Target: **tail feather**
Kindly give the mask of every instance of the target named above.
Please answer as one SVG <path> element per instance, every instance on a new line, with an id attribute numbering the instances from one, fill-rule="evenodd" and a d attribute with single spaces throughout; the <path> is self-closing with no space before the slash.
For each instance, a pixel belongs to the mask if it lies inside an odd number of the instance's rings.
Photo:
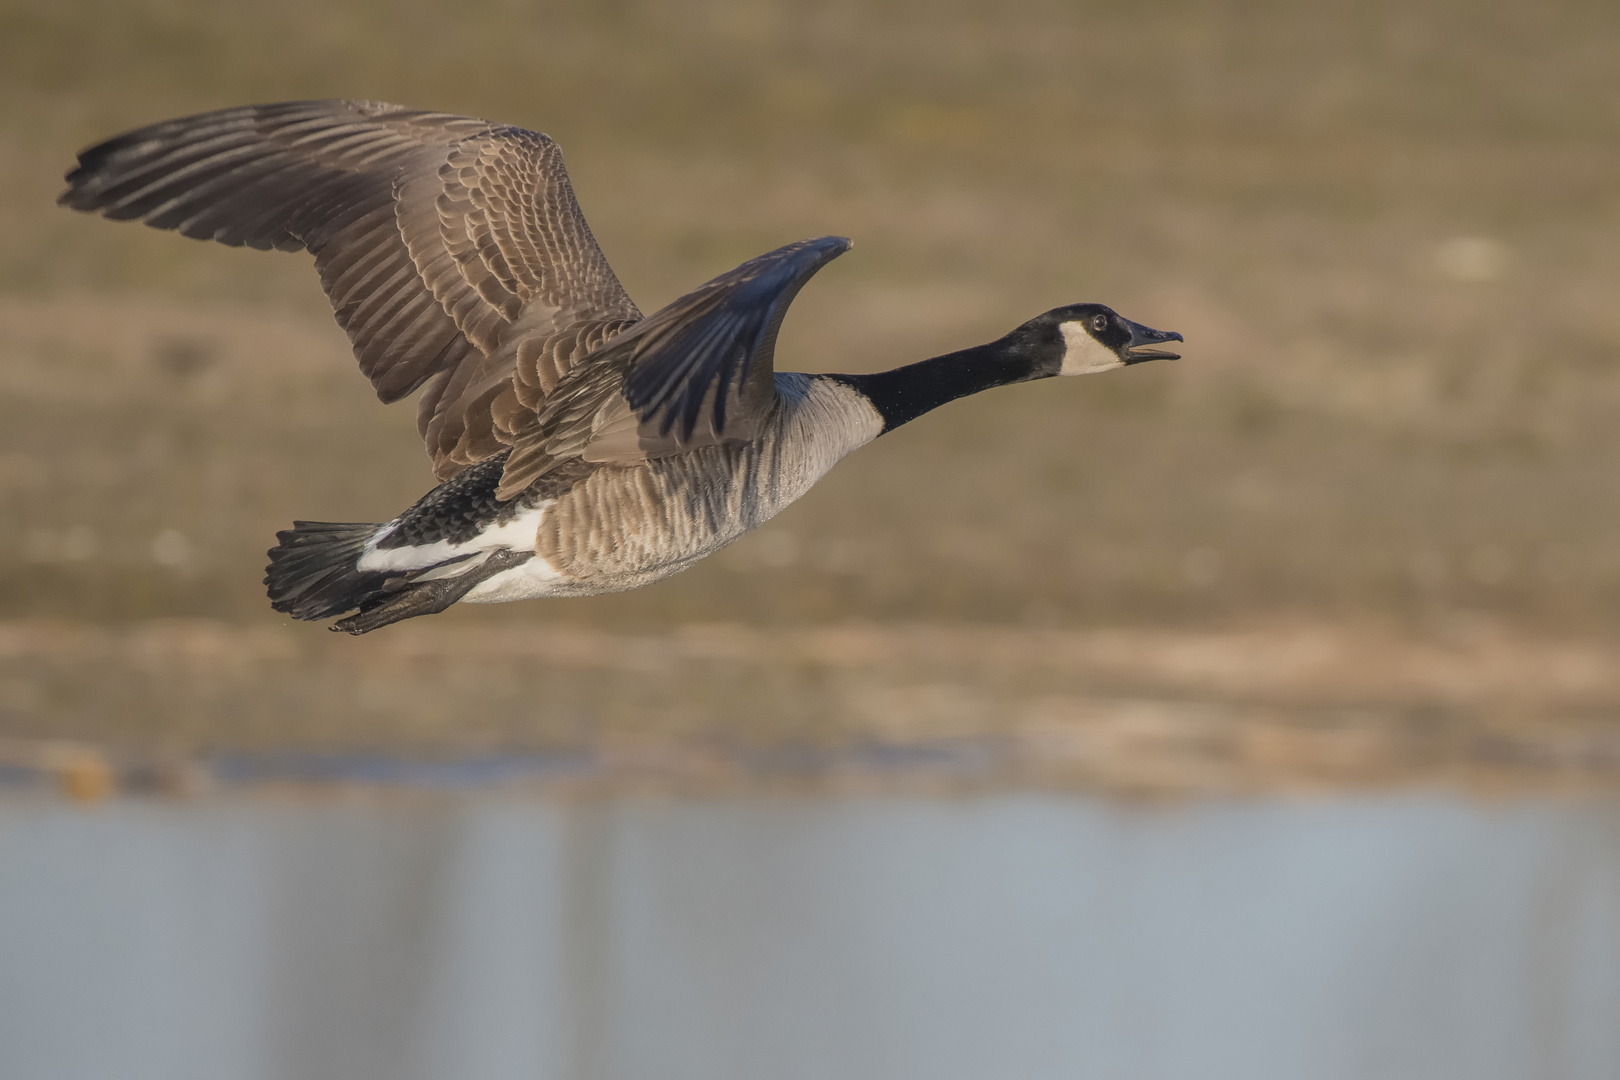
<path id="1" fill-rule="evenodd" d="M 265 583 L 273 609 L 303 620 L 323 619 L 353 610 L 389 591 L 388 586 L 400 574 L 360 570 L 356 567 L 367 543 L 380 526 L 372 523 L 295 522 L 292 530 L 277 532 L 278 545 L 270 551 Z"/>

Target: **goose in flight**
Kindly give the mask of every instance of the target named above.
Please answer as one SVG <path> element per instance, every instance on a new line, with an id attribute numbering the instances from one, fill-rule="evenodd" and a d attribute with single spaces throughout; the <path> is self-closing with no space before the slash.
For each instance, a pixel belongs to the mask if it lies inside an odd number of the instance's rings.
<path id="1" fill-rule="evenodd" d="M 1100 304 L 1074 304 L 1040 314 L 996 341 L 875 374 L 816 375 L 774 371 L 774 348 L 783 314 L 808 278 L 851 245 L 841 236 L 802 240 L 752 259 L 645 317 L 622 288 L 584 221 L 555 143 L 543 134 L 483 120 L 366 101 L 326 100 L 237 107 L 158 123 L 113 138 L 80 153 L 61 204 L 237 247 L 308 251 L 362 370 L 385 404 L 418 392 L 418 426 L 440 483 L 413 506 L 384 524 L 296 522 L 271 551 L 266 581 L 273 609 L 303 620 L 343 617 L 331 629 L 357 634 L 452 605 L 622 591 L 675 574 L 774 516 L 854 449 L 948 401 L 986 389 L 1050 376 L 1094 373 L 1174 354 L 1157 347 L 1182 336 L 1133 323 Z"/>

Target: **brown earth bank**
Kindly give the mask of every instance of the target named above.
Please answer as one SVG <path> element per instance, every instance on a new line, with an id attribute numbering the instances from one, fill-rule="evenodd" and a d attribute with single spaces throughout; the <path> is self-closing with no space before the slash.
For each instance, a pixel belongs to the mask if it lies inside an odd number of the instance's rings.
<path id="1" fill-rule="evenodd" d="M 152 620 L 116 626 L 25 619 L 0 624 L 0 761 L 17 776 L 54 775 L 80 794 L 126 783 L 186 787 L 222 760 L 294 763 L 236 774 L 297 779 L 321 774 L 321 760 L 384 759 L 430 763 L 527 756 L 588 763 L 582 776 L 697 783 L 939 780 L 964 783 L 1033 783 L 1126 792 L 1177 794 L 1430 785 L 1482 789 L 1620 788 L 1620 642 L 1529 639 L 1495 623 L 1461 621 L 1420 637 L 1374 627 L 1278 623 L 1217 630 L 1067 630 L 961 625 L 860 624 L 789 628 L 699 624 L 661 633 L 621 633 L 569 626 L 417 624 L 354 641 L 300 626 L 246 626 L 210 620 Z"/>

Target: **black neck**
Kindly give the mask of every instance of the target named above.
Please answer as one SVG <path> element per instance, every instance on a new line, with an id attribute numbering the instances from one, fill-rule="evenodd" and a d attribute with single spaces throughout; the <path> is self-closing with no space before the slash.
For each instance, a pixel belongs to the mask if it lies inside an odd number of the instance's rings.
<path id="1" fill-rule="evenodd" d="M 891 370 L 869 374 L 842 374 L 830 377 L 849 385 L 868 398 L 883 417 L 885 433 L 950 401 L 995 387 L 1029 380 L 1045 373 L 1037 372 L 1035 360 L 1005 339 L 996 342 L 933 358 Z"/>

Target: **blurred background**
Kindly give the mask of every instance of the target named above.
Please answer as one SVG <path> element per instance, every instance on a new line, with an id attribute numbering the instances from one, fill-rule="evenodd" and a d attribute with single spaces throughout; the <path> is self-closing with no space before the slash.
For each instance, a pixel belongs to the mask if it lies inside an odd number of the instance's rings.
<path id="1" fill-rule="evenodd" d="M 1620 192 L 1620 13 L 1596 3 L 1008 3 L 356 3 L 10 2 L 0 9 L 0 381 L 1 722 L 19 734 L 212 749 L 419 740 L 421 749 L 573 744 L 587 729 L 640 738 L 670 731 L 670 709 L 714 739 L 841 739 L 873 713 L 955 735 L 1013 714 L 1077 708 L 1099 682 L 1151 683 L 1157 697 L 1418 710 L 1440 726 L 1491 722 L 1501 743 L 1561 724 L 1563 744 L 1615 738 L 1588 730 L 1620 705 L 1612 642 L 1620 596 L 1620 504 L 1611 487 L 1620 451 Z M 841 232 L 858 244 L 796 302 L 779 353 L 784 369 L 869 371 L 983 341 L 1054 305 L 1090 299 L 1187 336 L 1187 360 L 1091 379 L 1017 387 L 959 403 L 861 452 L 777 521 L 687 574 L 624 596 L 456 611 L 357 642 L 338 642 L 268 611 L 260 583 L 265 550 L 290 519 L 385 520 L 431 484 L 410 407 L 381 408 L 356 372 L 305 256 L 232 250 L 61 211 L 52 204 L 76 149 L 134 125 L 231 103 L 320 96 L 369 97 L 511 121 L 555 136 L 603 249 L 646 311 L 761 250 L 804 236 Z M 825 641 L 829 627 L 882 637 L 878 647 Z M 1182 645 L 1219 654 L 1205 663 L 1171 663 Z M 933 647 L 903 629 L 920 625 L 941 628 Z M 461 651 L 452 673 L 423 662 Z M 636 689 L 600 697 L 611 675 Z"/>
<path id="2" fill-rule="evenodd" d="M 0 894 L 15 912 L 76 912 L 49 934 L 20 919 L 0 957 L 100 972 L 108 950 L 151 929 L 110 898 L 217 888 L 253 909 L 281 894 L 287 911 L 349 910 L 320 901 L 338 867 L 371 866 L 365 893 L 400 905 L 378 950 L 428 934 L 438 960 L 339 960 L 285 977 L 286 1002 L 326 985 L 333 1003 L 388 984 L 405 997 L 367 1013 L 306 1005 L 278 1043 L 254 1007 L 212 1021 L 311 1057 L 202 1057 L 201 1075 L 1614 1076 L 1620 1051 L 1602 1018 L 1620 1012 L 1620 7 L 1591 0 L 0 0 L 0 776 L 16 791 Z M 545 131 L 559 142 L 590 225 L 627 288 L 645 311 L 779 243 L 836 232 L 856 239 L 795 301 L 777 362 L 784 370 L 871 371 L 991 339 L 1050 306 L 1087 299 L 1186 336 L 1185 359 L 959 401 L 858 452 L 775 522 L 674 579 L 617 597 L 461 608 L 351 641 L 270 612 L 260 584 L 266 548 L 292 519 L 385 520 L 432 485 L 410 406 L 382 408 L 358 374 L 306 257 L 229 249 L 73 214 L 52 205 L 76 150 L 138 124 L 235 103 L 363 96 Z M 707 1024 L 647 1004 L 651 1034 L 618 1040 L 650 939 L 711 975 L 715 1019 L 743 1009 L 764 968 L 707 968 L 655 933 L 670 912 L 725 911 L 769 939 L 785 896 L 853 953 L 847 984 L 815 969 L 812 934 L 784 968 L 813 996 L 757 1021 L 788 1041 L 681 1058 Z M 463 1051 L 504 1022 L 454 1013 L 457 988 L 483 983 L 477 866 L 523 926 L 512 896 L 552 897 L 575 982 L 500 984 L 575 1040 L 562 1058 L 538 1035 L 480 1072 Z M 974 985 L 991 1001 L 1108 1001 L 1073 1046 L 1015 1013 L 987 1058 L 901 1038 L 939 999 L 916 987 Z M 1021 969 L 905 967 L 994 925 L 1120 925 L 1137 929 L 1083 948 L 1032 992 Z M 1384 941 L 1392 965 L 1327 983 L 1297 1055 L 1260 1035 L 1315 982 L 1263 958 Z M 803 1018 L 872 985 L 856 940 L 905 941 L 849 1056 L 815 1057 L 823 1030 Z M 872 872 L 890 905 L 842 921 L 803 898 Z M 107 975 L 106 1016 L 148 1032 L 215 998 L 206 981 L 131 1021 Z M 68 1029 L 37 1020 L 41 992 L 0 978 L 0 1024 L 15 1036 Z M 723 894 L 639 889 L 689 852 Z M 108 1075 L 53 1036 L 28 1077 Z M 1340 841 L 1369 860 L 1340 887 L 1299 867 Z M 893 934 L 960 877 L 959 919 L 924 922 L 941 936 Z M 1016 899 L 1113 883 L 1050 924 Z M 395 1049 L 361 1058 L 315 1014 L 348 1017 Z M 725 893 L 738 861 L 768 850 L 793 871 Z M 541 802 L 484 806 L 487 785 L 545 788 Z M 389 1035 L 449 1023 L 454 1038 L 402 1051 Z M 1257 962 L 1252 1014 L 1220 1013 Z M 1221 890 L 1245 866 L 1265 902 Z M 721 919 L 690 931 L 733 957 Z M 1501 968 L 1477 967 L 1484 942 L 1505 942 Z M 222 922 L 198 955 L 245 938 Z M 501 885 L 506 850 L 534 881 Z M 434 993 L 396 973 L 434 966 Z"/>
<path id="3" fill-rule="evenodd" d="M 168 740 L 191 748 L 263 737 L 365 742 L 398 736 L 399 718 L 349 693 L 334 731 L 288 729 L 286 664 L 316 680 L 306 716 L 349 686 L 409 682 L 402 641 L 431 654 L 492 634 L 514 663 L 474 645 L 486 741 L 568 742 L 623 700 L 589 701 L 603 674 L 555 662 L 554 636 L 678 635 L 702 623 L 755 628 L 737 661 L 760 686 L 727 738 L 757 731 L 756 709 L 793 712 L 805 738 L 833 737 L 846 708 L 831 683 L 885 694 L 948 682 L 958 663 L 893 680 L 791 656 L 799 628 L 925 624 L 962 628 L 973 657 L 989 648 L 968 628 L 1019 628 L 1001 650 L 1045 668 L 1053 631 L 1250 631 L 1282 647 L 1314 632 L 1363 696 L 1414 697 L 1368 650 L 1390 636 L 1476 657 L 1492 634 L 1514 667 L 1593 667 L 1568 642 L 1612 639 L 1620 596 L 1620 505 L 1611 482 L 1620 456 L 1620 188 L 1620 17 L 1604 4 L 1011 3 L 340 4 L 13 3 L 0 16 L 1 431 L 0 612 L 23 625 L 2 715 L 20 731 Z M 989 339 L 1045 308 L 1088 298 L 1188 336 L 1187 358 L 1102 379 L 1024 386 L 961 403 L 865 450 L 769 527 L 678 578 L 625 596 L 458 611 L 361 642 L 335 642 L 268 612 L 260 583 L 264 551 L 290 519 L 385 520 L 431 484 L 410 408 L 381 408 L 355 370 L 305 257 L 230 250 L 53 208 L 75 150 L 132 125 L 227 104 L 315 96 L 362 96 L 495 118 L 550 132 L 563 146 L 584 209 L 625 284 L 647 311 L 755 253 L 799 237 L 842 232 L 859 245 L 796 303 L 780 349 L 783 368 L 869 371 Z M 1567 721 L 1620 704 L 1614 679 L 1515 672 L 1514 688 L 1477 695 L 1496 714 L 1515 696 Z M 670 695 L 667 671 L 649 685 L 651 711 L 736 688 L 736 675 L 653 644 L 691 691 Z M 190 672 L 184 656 L 223 640 L 236 672 Z M 1125 652 L 1163 658 L 1174 644 L 1153 633 Z M 100 685 L 148 717 L 104 709 Z M 435 698 L 413 726 L 432 729 L 445 704 Z"/>

